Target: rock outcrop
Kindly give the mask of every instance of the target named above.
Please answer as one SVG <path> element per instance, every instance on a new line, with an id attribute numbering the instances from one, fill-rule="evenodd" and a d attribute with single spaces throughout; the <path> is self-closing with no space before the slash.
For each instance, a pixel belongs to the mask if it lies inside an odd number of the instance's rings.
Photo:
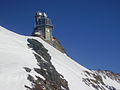
<path id="1" fill-rule="evenodd" d="M 38 68 L 34 68 L 34 72 L 35 71 L 40 75 L 43 77 L 36 76 L 36 79 L 31 75 L 28 74 L 28 79 L 31 83 L 31 86 L 25 86 L 27 89 L 32 90 L 69 90 L 68 83 L 64 78 L 64 76 L 57 72 L 57 71 L 53 65 L 52 65 L 51 61 L 51 57 L 48 52 L 48 50 L 42 45 L 43 44 L 34 39 L 28 39 L 29 45 L 28 43 L 29 48 L 33 48 L 31 49 L 35 52 L 33 53 L 38 63 L 36 64 L 40 67 Z M 27 72 L 31 72 L 30 71 L 29 67 L 25 67 L 25 69 Z"/>

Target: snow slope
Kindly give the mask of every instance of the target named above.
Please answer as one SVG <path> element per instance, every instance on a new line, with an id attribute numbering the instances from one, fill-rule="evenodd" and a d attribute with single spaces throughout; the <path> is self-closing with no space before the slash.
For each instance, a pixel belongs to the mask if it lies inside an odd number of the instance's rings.
<path id="1" fill-rule="evenodd" d="M 24 69 L 24 67 L 29 67 L 33 70 L 29 73 L 34 76 L 37 75 L 38 75 L 33 68 L 38 67 L 36 59 L 33 53 L 34 51 L 30 49 L 27 45 L 28 44 L 27 40 L 28 38 L 32 38 L 37 40 L 43 44 L 46 49 L 48 49 L 48 51 L 52 59 L 51 58 L 52 63 L 58 72 L 64 76 L 64 77 L 68 82 L 68 83 L 70 90 L 104 90 L 102 89 L 95 89 L 92 85 L 88 85 L 83 82 L 83 78 L 89 78 L 94 79 L 94 77 L 87 75 L 85 75 L 85 71 L 89 72 L 90 73 L 96 73 L 92 71 L 91 71 L 84 67 L 80 65 L 73 60 L 65 54 L 62 53 L 47 43 L 41 39 L 37 37 L 27 36 L 23 36 L 10 31 L 0 26 L 0 90 L 28 90 L 23 86 L 26 85 L 31 85 L 29 80 L 27 80 L 28 71 L 27 73 Z M 112 86 L 113 86 L 117 89 L 115 90 L 120 90 L 120 83 L 116 82 L 117 81 L 110 79 L 108 76 L 106 79 L 101 75 L 105 84 Z M 105 87 L 105 90 L 111 90 L 109 89 Z M 42 76 L 39 75 L 41 78 Z"/>

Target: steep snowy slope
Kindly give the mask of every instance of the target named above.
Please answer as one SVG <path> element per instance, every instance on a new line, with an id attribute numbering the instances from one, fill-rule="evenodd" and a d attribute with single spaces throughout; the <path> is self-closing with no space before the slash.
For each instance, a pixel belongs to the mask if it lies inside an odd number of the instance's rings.
<path id="1" fill-rule="evenodd" d="M 65 54 L 62 53 L 44 41 L 38 37 L 27 36 L 23 36 L 10 31 L 0 26 L 0 90 L 52 90 L 53 86 L 51 86 L 50 82 L 54 83 L 53 85 L 57 85 L 55 83 L 52 78 L 53 78 L 58 82 L 59 82 L 56 88 L 59 87 L 58 89 L 53 89 L 56 90 L 120 90 L 120 82 L 117 81 L 112 79 L 108 76 L 94 71 L 89 70 L 75 62 L 69 57 Z M 42 85 L 41 89 L 34 89 L 41 85 Z M 47 65 L 45 68 L 43 64 Z M 52 73 L 48 74 L 50 73 L 48 72 L 54 72 Z M 37 48 L 39 49 L 37 51 L 36 47 Z M 43 52 L 40 51 L 44 50 L 43 51 Z M 38 46 L 41 45 L 40 47 Z M 50 88 L 48 89 L 45 88 Z"/>

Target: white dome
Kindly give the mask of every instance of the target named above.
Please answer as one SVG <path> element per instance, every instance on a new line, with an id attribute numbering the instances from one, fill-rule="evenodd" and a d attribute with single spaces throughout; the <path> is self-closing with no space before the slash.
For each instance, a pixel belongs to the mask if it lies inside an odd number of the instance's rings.
<path id="1" fill-rule="evenodd" d="M 47 14 L 45 13 L 42 14 L 46 17 L 47 17 Z"/>
<path id="2" fill-rule="evenodd" d="M 42 13 L 41 12 L 37 12 L 36 14 L 42 16 Z"/>

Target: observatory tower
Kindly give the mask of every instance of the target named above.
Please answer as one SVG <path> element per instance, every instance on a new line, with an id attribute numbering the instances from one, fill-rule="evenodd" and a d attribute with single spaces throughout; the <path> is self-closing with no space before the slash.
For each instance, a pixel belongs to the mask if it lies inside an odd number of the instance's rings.
<path id="1" fill-rule="evenodd" d="M 37 12 L 35 16 L 35 23 L 36 21 L 34 30 L 33 34 L 34 36 L 38 36 L 46 40 L 51 41 L 52 41 L 53 37 L 52 34 L 53 26 L 51 20 L 47 17 L 46 13 Z"/>

